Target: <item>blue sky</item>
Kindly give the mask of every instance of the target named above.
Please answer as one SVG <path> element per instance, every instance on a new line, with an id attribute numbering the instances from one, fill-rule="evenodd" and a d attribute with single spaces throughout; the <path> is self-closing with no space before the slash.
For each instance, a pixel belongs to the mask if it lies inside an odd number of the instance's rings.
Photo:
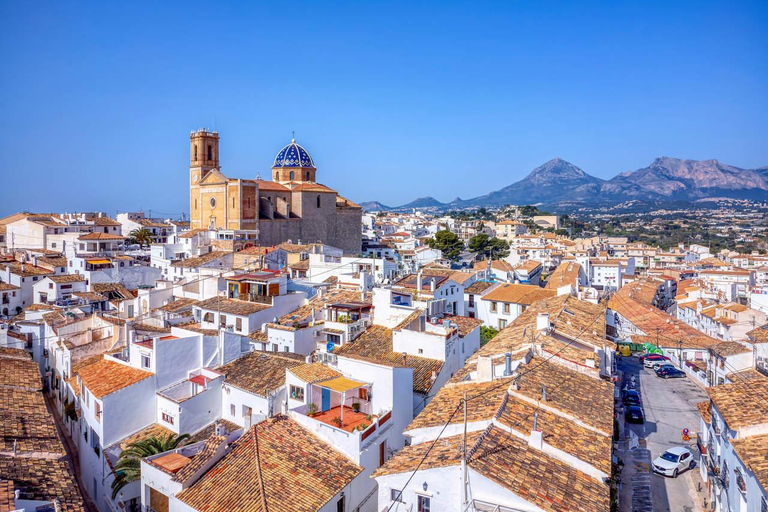
<path id="1" fill-rule="evenodd" d="M 651 1 L 495 2 L 145 2 L 1 2 L 3 70 L 0 74 L 2 177 L 0 184 L 0 215 L 17 211 L 151 210 L 175 215 L 188 209 L 188 133 L 204 126 L 220 131 L 222 172 L 232 177 L 247 178 L 268 174 L 274 155 L 290 140 L 292 130 L 318 165 L 318 179 L 356 201 L 377 199 L 393 206 L 427 194 L 445 201 L 476 196 L 512 183 L 549 158 L 559 156 L 602 178 L 646 166 L 658 155 L 718 160 L 742 167 L 768 166 L 768 2 Z"/>

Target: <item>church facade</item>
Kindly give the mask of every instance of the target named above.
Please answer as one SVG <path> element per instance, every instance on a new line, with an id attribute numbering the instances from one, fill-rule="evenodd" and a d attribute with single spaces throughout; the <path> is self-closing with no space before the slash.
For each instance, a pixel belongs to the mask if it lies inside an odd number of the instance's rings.
<path id="1" fill-rule="evenodd" d="M 358 254 L 361 250 L 361 232 L 362 210 L 360 206 L 339 195 L 336 191 L 316 181 L 317 169 L 309 153 L 293 140 L 278 153 L 272 165 L 271 180 L 229 178 L 222 173 L 219 164 L 219 136 L 217 132 L 198 130 L 190 134 L 190 229 L 210 229 L 237 232 L 239 236 L 264 246 L 272 246 L 287 241 L 307 243 L 320 242 L 342 249 L 345 254 Z"/>

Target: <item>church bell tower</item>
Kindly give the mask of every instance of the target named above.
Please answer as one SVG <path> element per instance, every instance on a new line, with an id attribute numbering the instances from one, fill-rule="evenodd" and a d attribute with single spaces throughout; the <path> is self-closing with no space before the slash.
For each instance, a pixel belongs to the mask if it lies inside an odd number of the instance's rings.
<path id="1" fill-rule="evenodd" d="M 201 213 L 202 206 L 199 202 L 200 191 L 199 184 L 208 174 L 211 170 L 219 168 L 219 137 L 218 132 L 201 129 L 190 133 L 190 219 L 192 228 L 202 228 Z"/>

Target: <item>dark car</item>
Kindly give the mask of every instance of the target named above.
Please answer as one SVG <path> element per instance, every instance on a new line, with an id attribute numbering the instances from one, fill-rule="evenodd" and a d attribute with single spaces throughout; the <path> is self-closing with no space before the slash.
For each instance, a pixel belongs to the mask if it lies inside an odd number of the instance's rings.
<path id="1" fill-rule="evenodd" d="M 625 418 L 628 423 L 633 423 L 644 424 L 644 417 L 643 410 L 640 406 L 628 406 L 625 412 Z"/>
<path id="2" fill-rule="evenodd" d="M 673 367 L 669 368 L 662 368 L 657 371 L 657 376 L 667 379 L 672 378 L 685 378 L 685 372 Z"/>
<path id="3" fill-rule="evenodd" d="M 655 372 L 658 374 L 661 371 L 667 371 L 673 369 L 677 369 L 674 365 L 669 363 L 665 363 L 660 365 L 655 368 Z"/>
<path id="4" fill-rule="evenodd" d="M 624 405 L 639 405 L 642 403 L 639 395 L 636 390 L 629 389 L 624 391 L 623 400 Z"/>

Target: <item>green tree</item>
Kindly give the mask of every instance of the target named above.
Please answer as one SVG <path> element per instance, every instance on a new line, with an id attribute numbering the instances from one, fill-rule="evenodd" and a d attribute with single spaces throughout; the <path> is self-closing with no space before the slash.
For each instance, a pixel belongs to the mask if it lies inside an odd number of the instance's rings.
<path id="1" fill-rule="evenodd" d="M 471 238 L 468 245 L 468 249 L 470 252 L 486 254 L 486 251 L 489 246 L 490 242 L 490 238 L 487 234 L 481 233 Z"/>
<path id="2" fill-rule="evenodd" d="M 128 237 L 129 243 L 138 244 L 143 245 L 141 246 L 149 245 L 154 242 L 154 238 L 150 230 L 146 228 L 138 228 L 140 229 L 135 229 L 130 232 Z"/>
<path id="3" fill-rule="evenodd" d="M 455 260 L 464 248 L 464 244 L 458 236 L 449 230 L 441 230 L 436 233 L 434 237 L 427 240 L 427 245 L 431 248 L 440 250 L 445 258 L 452 260 Z"/>
<path id="4" fill-rule="evenodd" d="M 483 346 L 492 339 L 498 334 L 498 330 L 492 327 L 488 326 L 482 325 L 480 329 L 481 346 Z"/>
<path id="5" fill-rule="evenodd" d="M 122 452 L 115 467 L 117 476 L 111 485 L 112 491 L 112 499 L 116 498 L 119 491 L 129 483 L 139 480 L 141 476 L 141 462 L 142 458 L 172 450 L 188 443 L 190 438 L 190 434 L 184 434 L 177 436 L 171 433 L 166 436 L 152 437 L 130 444 L 128 448 Z"/>
<path id="6" fill-rule="evenodd" d="M 501 259 L 509 256 L 509 243 L 496 237 L 491 238 L 487 235 L 482 233 L 473 237 L 469 242 L 468 249 L 472 252 L 496 259 Z"/>
<path id="7" fill-rule="evenodd" d="M 508 242 L 493 236 L 489 241 L 490 245 L 491 253 L 493 259 L 502 259 L 507 257 L 510 253 L 510 246 Z"/>

